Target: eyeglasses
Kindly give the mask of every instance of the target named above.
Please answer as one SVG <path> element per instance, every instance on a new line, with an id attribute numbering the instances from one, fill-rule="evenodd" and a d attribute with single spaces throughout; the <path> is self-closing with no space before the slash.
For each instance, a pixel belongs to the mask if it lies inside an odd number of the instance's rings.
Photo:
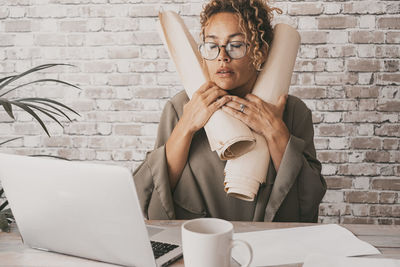
<path id="1" fill-rule="evenodd" d="M 199 46 L 199 50 L 203 58 L 207 60 L 213 60 L 217 58 L 220 53 L 221 49 L 221 47 L 224 47 L 226 52 L 231 59 L 239 59 L 245 56 L 247 52 L 247 44 L 243 42 L 239 41 L 231 41 L 233 42 L 229 42 L 225 45 L 219 45 L 215 43 L 211 42 L 206 42 L 202 44 Z"/>

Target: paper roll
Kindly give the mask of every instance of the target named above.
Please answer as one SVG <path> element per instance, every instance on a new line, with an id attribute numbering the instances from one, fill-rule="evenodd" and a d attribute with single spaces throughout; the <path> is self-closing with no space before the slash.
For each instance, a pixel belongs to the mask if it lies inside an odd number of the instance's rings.
<path id="1" fill-rule="evenodd" d="M 277 24 L 274 29 L 274 35 L 268 56 L 263 68 L 258 77 L 252 92 L 265 101 L 273 104 L 277 104 L 278 98 L 283 94 L 287 94 L 290 86 L 292 73 L 300 43 L 300 35 L 295 29 L 286 24 Z M 264 137 L 254 133 L 256 137 L 256 145 L 253 150 L 235 159 L 228 160 L 225 169 L 225 191 L 230 195 L 248 201 L 253 201 L 258 191 L 259 185 L 265 181 L 270 161 L 270 155 L 267 144 Z M 243 188 L 248 188 L 251 184 L 252 191 L 244 191 Z M 257 181 L 257 186 L 254 185 Z"/>
<path id="2" fill-rule="evenodd" d="M 174 62 L 188 97 L 191 98 L 195 91 L 209 79 L 205 64 L 202 64 L 202 59 L 198 50 L 197 45 L 189 31 L 187 29 L 183 21 L 178 14 L 172 11 L 159 12 L 159 33 L 170 56 Z M 204 128 L 206 132 L 212 151 L 216 151 L 218 155 L 222 160 L 233 159 L 244 154 L 252 149 L 255 145 L 255 138 L 251 130 L 243 123 L 239 120 L 227 114 L 221 110 L 217 110 L 210 118 Z"/>

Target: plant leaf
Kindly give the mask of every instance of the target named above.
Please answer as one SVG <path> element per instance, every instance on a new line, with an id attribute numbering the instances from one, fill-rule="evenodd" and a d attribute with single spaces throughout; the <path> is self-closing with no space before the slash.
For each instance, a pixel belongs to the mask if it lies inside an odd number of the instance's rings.
<path id="1" fill-rule="evenodd" d="M 18 99 L 18 101 L 26 101 L 43 102 L 49 102 L 60 106 L 74 113 L 79 116 L 80 116 L 80 114 L 71 108 L 62 103 L 55 100 L 44 98 L 20 98 L 22 99 Z"/>
<path id="2" fill-rule="evenodd" d="M 0 97 L 1 97 L 19 88 L 32 84 L 42 82 L 54 82 L 64 84 L 78 89 L 81 90 L 81 88 L 77 86 L 67 82 L 61 80 L 55 79 L 41 79 L 37 80 L 23 84 L 22 84 L 11 89 L 1 94 Z"/>
<path id="3" fill-rule="evenodd" d="M 0 210 L 0 227 L 1 231 L 5 232 L 9 232 L 10 229 L 8 221 L 6 215 L 2 212 Z"/>
<path id="4" fill-rule="evenodd" d="M 1 204 L 0 207 L 0 211 L 2 211 L 8 204 L 8 200 L 7 200 Z"/>
<path id="5" fill-rule="evenodd" d="M 0 143 L 0 146 L 4 144 L 18 139 L 22 139 L 22 137 L 17 137 L 15 138 L 14 138 L 4 141 Z M 0 196 L 1 198 L 1 193 Z"/>
<path id="6" fill-rule="evenodd" d="M 52 64 L 45 64 L 37 66 L 26 71 L 20 74 L 16 75 L 15 75 L 10 79 L 6 80 L 1 86 L 0 89 L 2 89 L 7 85 L 16 80 L 24 76 L 37 71 L 56 66 L 64 65 L 67 66 L 71 66 L 75 67 L 74 65 L 61 63 L 54 63 Z"/>
<path id="7" fill-rule="evenodd" d="M 71 122 L 72 122 L 72 121 L 68 115 L 60 109 L 55 106 L 50 104 L 46 102 L 39 101 L 35 101 L 31 100 L 27 101 L 24 100 L 24 102 L 29 102 L 38 103 L 43 105 L 48 106 L 52 108 L 58 112 L 60 113 L 56 115 L 62 116 L 60 114 L 66 118 Z M 21 99 L 20 99 L 16 101 L 21 101 Z"/>
<path id="8" fill-rule="evenodd" d="M 0 105 L 2 105 L 4 109 L 11 118 L 15 120 L 15 118 L 12 111 L 12 106 L 9 100 L 2 98 L 0 98 Z"/>
<path id="9" fill-rule="evenodd" d="M 51 113 L 61 116 L 55 112 L 42 107 L 40 107 L 36 105 L 28 103 L 20 103 L 25 105 L 27 105 L 26 106 L 39 111 L 46 115 L 52 119 L 56 122 L 63 128 L 63 126 L 53 115 L 49 114 Z"/>
<path id="10" fill-rule="evenodd" d="M 30 108 L 26 105 L 27 104 L 17 102 L 13 102 L 13 104 L 19 107 L 27 112 L 33 116 L 39 123 L 42 127 L 43 129 L 50 138 L 50 135 L 47 129 L 47 128 L 39 116 Z"/>
<path id="11" fill-rule="evenodd" d="M 51 155 L 41 155 L 35 154 L 37 155 L 30 155 L 28 156 L 35 157 L 46 157 L 55 158 L 57 159 L 71 161 L 68 159 L 63 157 Z"/>
<path id="12" fill-rule="evenodd" d="M 17 75 L 10 75 L 12 76 L 8 76 L 0 79 L 0 91 L 5 85 L 3 87 L 2 83 L 16 76 Z"/>
<path id="13" fill-rule="evenodd" d="M 36 109 L 40 111 L 45 111 L 49 113 L 51 113 L 58 116 L 63 116 L 55 111 L 49 109 L 45 107 L 40 106 L 29 102 L 23 102 L 17 101 L 20 102 L 22 104 L 24 104 L 32 108 Z"/>

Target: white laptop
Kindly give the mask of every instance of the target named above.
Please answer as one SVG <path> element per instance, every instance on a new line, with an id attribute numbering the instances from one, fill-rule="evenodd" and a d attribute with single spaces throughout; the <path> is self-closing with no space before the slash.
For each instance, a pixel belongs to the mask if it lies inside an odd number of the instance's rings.
<path id="1" fill-rule="evenodd" d="M 140 266 L 151 267 L 168 265 L 182 255 L 180 243 L 180 228 L 152 228 L 147 230 L 139 203 L 131 172 L 126 168 L 117 166 L 75 162 L 49 158 L 20 156 L 0 153 L 0 179 L 24 242 L 31 247 L 111 263 L 128 266 Z M 169 252 L 163 255 L 159 252 L 153 254 L 152 245 Z M 173 245 L 161 244 L 156 242 L 168 243 Z"/>

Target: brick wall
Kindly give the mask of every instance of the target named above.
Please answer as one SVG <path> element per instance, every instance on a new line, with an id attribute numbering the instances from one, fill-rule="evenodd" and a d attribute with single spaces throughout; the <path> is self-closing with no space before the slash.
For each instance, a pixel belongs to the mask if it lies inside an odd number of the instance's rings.
<path id="1" fill-rule="evenodd" d="M 80 112 L 81 117 L 74 116 L 74 122 L 60 127 L 55 122 L 47 121 L 53 138 L 47 138 L 39 125 L 23 112 L 17 112 L 16 123 L 9 119 L 5 112 L 0 112 L 0 130 L 1 140 L 17 136 L 25 138 L 2 146 L 0 151 L 25 154 L 49 154 L 74 159 L 118 164 L 134 168 L 145 158 L 145 152 L 152 148 L 160 115 L 166 100 L 182 89 L 174 67 L 161 43 L 155 28 L 159 7 L 179 11 L 195 36 L 199 32 L 198 17 L 203 2 L 192 0 L 0 0 L 0 78 L 43 63 L 60 62 L 74 64 L 76 68 L 58 67 L 33 76 L 32 78 L 46 77 L 63 79 L 83 87 L 81 91 L 53 84 L 43 84 L 17 91 L 15 97 L 35 96 L 50 97 L 68 104 Z M 316 147 L 329 188 L 320 209 L 321 222 L 400 224 L 400 154 L 399 150 L 400 124 L 399 120 L 400 102 L 400 1 L 275 1 L 274 5 L 281 8 L 284 14 L 276 18 L 275 22 L 285 22 L 297 27 L 303 39 L 289 92 L 302 98 L 313 112 Z"/>

